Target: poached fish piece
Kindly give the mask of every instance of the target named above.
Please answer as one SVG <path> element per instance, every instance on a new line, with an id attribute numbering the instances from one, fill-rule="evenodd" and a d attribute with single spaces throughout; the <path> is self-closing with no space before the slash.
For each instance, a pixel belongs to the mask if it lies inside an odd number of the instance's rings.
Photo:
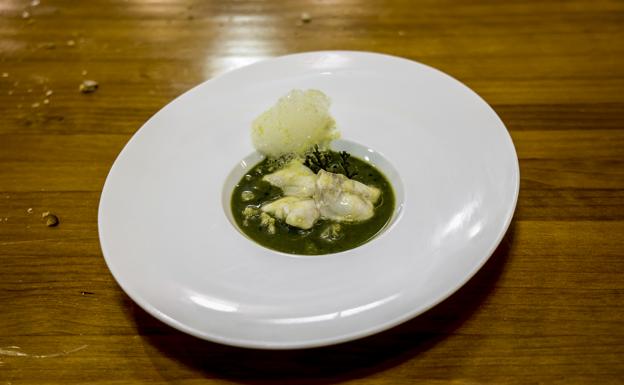
<path id="1" fill-rule="evenodd" d="M 323 170 L 319 170 L 324 173 L 332 175 L 332 178 L 336 178 L 340 180 L 335 183 L 341 183 L 341 187 L 344 192 L 353 194 L 359 196 L 364 199 L 371 202 L 373 204 L 375 204 L 379 198 L 381 194 L 381 192 L 378 188 L 369 186 L 360 182 L 350 179 L 345 176 L 341 174 L 336 174 L 327 172 Z"/>
<path id="2" fill-rule="evenodd" d="M 380 190 L 348 178 L 344 175 L 321 170 L 316 174 L 297 160 L 293 160 L 284 168 L 266 176 L 262 179 L 283 190 L 285 197 L 262 206 L 262 211 L 284 221 L 289 225 L 303 229 L 310 229 L 319 218 L 328 219 L 340 222 L 356 222 L 370 219 L 374 214 L 374 206 L 381 194 Z"/>
<path id="3" fill-rule="evenodd" d="M 345 175 L 331 173 L 320 169 L 317 179 L 317 185 L 315 199 L 319 208 L 321 217 L 337 221 L 348 222 L 354 222 L 367 220 L 374 215 L 374 204 L 379 198 L 380 192 L 377 188 L 367 186 L 359 182 L 348 179 Z"/>
<path id="4" fill-rule="evenodd" d="M 276 218 L 284 221 L 288 224 L 295 227 L 303 229 L 310 229 L 320 217 L 320 213 L 315 201 L 311 198 L 303 198 L 291 196 L 287 196 L 267 204 L 265 204 L 260 208 L 264 212 L 270 214 Z"/>
<path id="5" fill-rule="evenodd" d="M 285 167 L 273 173 L 264 176 L 263 180 L 268 182 L 274 186 L 281 188 L 286 196 L 301 197 L 313 197 L 315 190 L 317 177 L 312 170 L 305 166 L 297 160 L 293 160 Z"/>

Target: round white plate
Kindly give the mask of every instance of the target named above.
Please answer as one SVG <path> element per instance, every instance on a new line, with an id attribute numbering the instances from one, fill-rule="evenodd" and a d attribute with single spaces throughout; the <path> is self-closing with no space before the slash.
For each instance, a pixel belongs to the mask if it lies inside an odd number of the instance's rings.
<path id="1" fill-rule="evenodd" d="M 132 299 L 153 316 L 178 329 L 204 339 L 237 346 L 260 348 L 300 348 L 326 345 L 355 339 L 392 327 L 429 309 L 461 287 L 488 260 L 509 226 L 519 191 L 519 170 L 516 152 L 503 122 L 479 96 L 458 81 L 433 68 L 401 58 L 364 52 L 326 51 L 290 55 L 250 65 L 205 82 L 174 100 L 150 119 L 131 139 L 112 166 L 102 193 L 99 210 L 99 234 L 104 257 L 117 282 Z M 293 88 L 323 90 L 332 100 L 331 110 L 344 139 L 370 147 L 396 170 L 393 181 L 400 186 L 400 207 L 392 225 L 382 235 L 362 246 L 343 253 L 321 256 L 295 256 L 271 251 L 246 238 L 228 221 L 226 180 L 238 171 L 253 165 L 240 163 L 253 152 L 249 134 L 251 121 Z"/>

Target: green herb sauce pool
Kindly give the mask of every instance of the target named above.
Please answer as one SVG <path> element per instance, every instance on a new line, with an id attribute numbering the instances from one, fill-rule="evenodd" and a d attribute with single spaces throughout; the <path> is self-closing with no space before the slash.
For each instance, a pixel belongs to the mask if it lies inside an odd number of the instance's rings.
<path id="1" fill-rule="evenodd" d="M 249 206 L 259 207 L 263 204 L 277 199 L 283 196 L 282 190 L 262 180 L 263 176 L 275 171 L 271 166 L 271 162 L 266 158 L 251 169 L 239 182 L 234 189 L 231 200 L 232 213 L 239 228 L 250 238 L 265 247 L 287 253 L 305 255 L 317 255 L 334 253 L 354 248 L 365 243 L 375 236 L 389 221 L 394 211 L 395 199 L 392 187 L 385 176 L 373 166 L 366 162 L 351 156 L 350 162 L 358 172 L 352 179 L 367 185 L 377 187 L 381 192 L 381 196 L 375 205 L 374 216 L 366 221 L 353 223 L 320 220 L 310 229 L 304 230 L 291 226 L 280 220 L 275 220 L 275 234 L 270 234 L 260 221 L 258 217 L 246 219 L 242 212 Z M 244 191 L 253 191 L 253 199 L 244 201 L 242 197 Z M 339 157 L 338 153 L 331 152 L 332 156 Z"/>

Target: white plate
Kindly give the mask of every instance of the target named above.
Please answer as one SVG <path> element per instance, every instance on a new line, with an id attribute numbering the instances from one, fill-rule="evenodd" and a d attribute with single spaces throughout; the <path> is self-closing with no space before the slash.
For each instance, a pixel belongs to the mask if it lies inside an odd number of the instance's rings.
<path id="1" fill-rule="evenodd" d="M 123 290 L 146 311 L 171 326 L 198 337 L 230 345 L 260 348 L 299 348 L 326 345 L 355 339 L 392 327 L 429 309 L 461 287 L 488 260 L 510 224 L 519 191 L 519 170 L 515 149 L 503 123 L 481 98 L 458 81 L 433 68 L 401 58 L 362 52 L 329 51 L 290 55 L 250 65 L 205 82 L 174 100 L 150 119 L 131 139 L 112 166 L 102 193 L 99 210 L 100 243 L 108 266 Z M 323 90 L 332 100 L 332 111 L 344 139 L 363 144 L 383 155 L 399 174 L 391 177 L 399 191 L 402 211 L 395 216 L 393 225 L 379 237 L 361 247 L 338 254 L 322 256 L 293 256 L 268 250 L 245 238 L 228 220 L 226 180 L 247 166 L 240 161 L 253 152 L 249 134 L 252 119 L 293 88 Z"/>

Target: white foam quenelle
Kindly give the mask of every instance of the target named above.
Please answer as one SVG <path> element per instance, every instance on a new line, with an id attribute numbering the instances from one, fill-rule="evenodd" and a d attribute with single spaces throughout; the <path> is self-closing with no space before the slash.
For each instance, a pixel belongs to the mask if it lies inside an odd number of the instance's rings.
<path id="1" fill-rule="evenodd" d="M 255 148 L 262 153 L 269 156 L 277 157 L 284 154 L 295 153 L 301 154 L 316 144 L 324 146 L 333 140 L 339 137 L 339 133 L 335 130 L 335 122 L 329 112 L 330 100 L 323 92 L 313 89 L 304 91 L 295 89 L 279 99 L 277 103 L 254 120 L 252 127 L 252 140 Z"/>

